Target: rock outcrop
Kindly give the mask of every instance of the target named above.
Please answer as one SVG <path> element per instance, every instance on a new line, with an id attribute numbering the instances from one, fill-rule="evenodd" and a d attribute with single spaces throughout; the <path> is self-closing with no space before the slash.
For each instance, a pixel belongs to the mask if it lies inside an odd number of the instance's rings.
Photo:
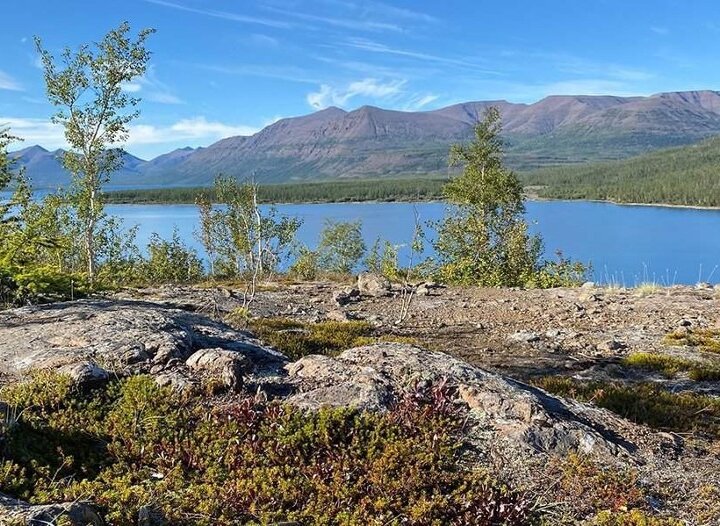
<path id="1" fill-rule="evenodd" d="M 579 404 L 559 399 L 531 386 L 476 368 L 443 353 L 426 351 L 408 344 L 382 343 L 348 350 L 334 358 L 323 356 L 308 356 L 286 366 L 288 373 L 299 392 L 289 398 L 290 402 L 306 408 L 317 408 L 323 406 L 351 406 L 364 409 L 381 410 L 387 408 L 393 401 L 398 393 L 418 382 L 447 382 L 458 389 L 459 398 L 476 413 L 479 424 L 492 426 L 500 436 L 519 442 L 537 451 L 563 453 L 574 451 L 631 455 L 636 447 L 596 420 Z"/>
<path id="2" fill-rule="evenodd" d="M 389 295 L 391 290 L 391 284 L 387 279 L 380 275 L 372 273 L 359 273 L 357 280 L 357 287 L 360 293 L 363 295 L 374 297 L 381 297 Z"/>
<path id="3" fill-rule="evenodd" d="M 248 333 L 236 330 L 198 314 L 145 301 L 121 300 L 84 300 L 29 307 L 0 312 L 0 373 L 18 378 L 32 369 L 53 369 L 70 375 L 76 383 L 84 386 L 106 381 L 112 373 L 118 375 L 149 373 L 159 376 L 185 366 L 192 372 L 216 375 L 230 387 L 236 388 L 243 383 L 242 376 L 251 383 L 260 383 L 279 374 L 287 360 L 282 354 L 263 346 Z"/>
<path id="4" fill-rule="evenodd" d="M 12 524 L 32 526 L 45 526 L 53 524 L 60 520 L 69 526 L 103 526 L 105 523 L 92 506 L 79 502 L 34 506 L 0 493 L 0 524 Z"/>

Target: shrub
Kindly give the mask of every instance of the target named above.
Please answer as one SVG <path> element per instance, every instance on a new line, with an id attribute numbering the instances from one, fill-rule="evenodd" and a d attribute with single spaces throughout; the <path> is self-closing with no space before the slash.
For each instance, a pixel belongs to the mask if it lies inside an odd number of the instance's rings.
<path id="1" fill-rule="evenodd" d="M 317 249 L 318 264 L 321 269 L 328 272 L 343 274 L 350 274 L 358 264 L 366 251 L 366 247 L 362 237 L 361 222 L 338 222 L 331 220 L 327 220 L 323 229 L 320 234 L 320 239 Z"/>
<path id="2" fill-rule="evenodd" d="M 153 234 L 147 247 L 148 258 L 143 267 L 143 278 L 153 284 L 168 283 L 189 283 L 199 281 L 204 275 L 203 264 L 195 250 L 187 246 L 182 240 L 177 229 L 174 229 L 170 240 L 161 239 L 158 234 Z"/>
<path id="3" fill-rule="evenodd" d="M 297 521 L 303 524 L 390 524 L 525 525 L 537 522 L 530 497 L 495 481 L 488 472 L 473 469 L 462 460 L 464 414 L 454 402 L 455 392 L 443 384 L 409 390 L 387 413 L 372 413 L 346 409 L 325 409 L 311 413 L 276 403 L 259 403 L 253 397 L 241 398 L 220 407 L 209 407 L 201 397 L 183 397 L 158 387 L 151 377 L 135 377 L 86 394 L 74 392 L 49 412 L 29 405 L 22 415 L 22 429 L 14 431 L 0 468 L 2 491 L 9 491 L 33 502 L 64 501 L 90 497 L 100 506 L 110 525 L 135 524 L 139 507 L 151 503 L 173 525 L 263 524 L 281 521 Z M 72 438 L 78 445 L 71 451 L 66 448 Z"/>
<path id="4" fill-rule="evenodd" d="M 590 267 L 579 262 L 571 260 L 563 256 L 562 251 L 556 251 L 557 259 L 554 261 L 544 261 L 537 270 L 525 278 L 525 286 L 545 289 L 559 287 L 575 287 L 580 285 L 585 281 L 587 276 L 590 271 Z"/>
<path id="5" fill-rule="evenodd" d="M 7 306 L 39 303 L 66 300 L 84 296 L 87 292 L 87 281 L 83 274 L 76 274 L 64 272 L 51 265 L 35 265 L 21 266 L 0 264 L 0 304 Z"/>
<path id="6" fill-rule="evenodd" d="M 296 259 L 290 267 L 289 270 L 290 275 L 295 276 L 303 280 L 312 280 L 316 279 L 319 271 L 318 255 L 317 252 L 311 250 L 306 247 L 302 247 L 298 252 Z"/>
<path id="7" fill-rule="evenodd" d="M 383 276 L 391 281 L 401 281 L 401 272 L 398 262 L 398 249 L 387 240 L 383 245 L 379 237 L 374 243 L 365 259 L 364 263 L 367 269 L 371 272 Z"/>
<path id="8" fill-rule="evenodd" d="M 646 508 L 645 496 L 639 485 L 638 474 L 632 470 L 621 470 L 603 467 L 588 457 L 576 454 L 571 454 L 566 457 L 552 459 L 548 467 L 548 475 L 557 482 L 553 489 L 553 500 L 561 501 L 572 510 L 573 515 L 581 517 L 590 515 L 596 510 L 607 510 L 614 512 L 635 508 Z"/>

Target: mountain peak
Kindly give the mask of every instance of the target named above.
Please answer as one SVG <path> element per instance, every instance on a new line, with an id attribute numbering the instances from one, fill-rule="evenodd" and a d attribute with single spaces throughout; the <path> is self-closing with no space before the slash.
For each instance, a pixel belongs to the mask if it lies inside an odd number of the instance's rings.
<path id="1" fill-rule="evenodd" d="M 314 113 L 319 114 L 343 114 L 347 113 L 347 111 L 343 109 L 336 106 L 329 106 L 316 112 Z"/>
<path id="2" fill-rule="evenodd" d="M 25 155 L 46 154 L 50 152 L 48 150 L 39 145 L 33 145 L 23 149 L 13 152 L 14 154 L 19 155 Z"/>

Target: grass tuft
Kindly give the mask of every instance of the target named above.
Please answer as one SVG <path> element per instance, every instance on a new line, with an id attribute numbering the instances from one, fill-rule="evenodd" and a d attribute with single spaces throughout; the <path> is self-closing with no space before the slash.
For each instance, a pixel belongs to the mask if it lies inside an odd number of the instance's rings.
<path id="1" fill-rule="evenodd" d="M 720 368 L 706 365 L 696 361 L 681 358 L 667 355 L 648 353 L 643 352 L 639 353 L 635 353 L 625 358 L 622 362 L 624 366 L 650 371 L 656 371 L 668 378 L 674 378 L 677 374 L 682 372 L 687 373 L 689 378 L 694 381 L 716 381 L 720 380 Z"/>
<path id="2" fill-rule="evenodd" d="M 679 432 L 694 432 L 715 439 L 720 438 L 720 400 L 714 397 L 692 393 L 671 393 L 654 384 L 642 383 L 627 385 L 612 382 L 584 381 L 563 377 L 545 377 L 535 382 L 537 386 L 557 395 L 572 398 L 584 402 L 592 402 L 629 420 L 661 430 Z"/>
<path id="3" fill-rule="evenodd" d="M 382 342 L 392 342 L 419 345 L 419 341 L 415 338 L 390 334 L 376 335 L 374 327 L 370 323 L 362 321 L 349 321 L 345 322 L 327 321 L 311 323 L 280 317 L 249 319 L 246 314 L 228 317 L 227 322 L 248 329 L 264 342 L 280 351 L 293 361 L 305 356 L 315 354 L 334 356 L 347 349 Z"/>
<path id="4" fill-rule="evenodd" d="M 664 339 L 665 343 L 672 346 L 684 346 L 695 347 L 702 351 L 707 352 L 720 353 L 720 329 L 684 329 L 677 330 L 666 335 Z"/>

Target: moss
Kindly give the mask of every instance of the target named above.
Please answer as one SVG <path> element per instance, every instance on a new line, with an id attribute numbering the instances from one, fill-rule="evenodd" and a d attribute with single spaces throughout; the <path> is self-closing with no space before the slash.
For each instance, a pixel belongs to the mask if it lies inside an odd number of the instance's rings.
<path id="1" fill-rule="evenodd" d="M 696 381 L 720 381 L 720 368 L 710 367 L 694 367 L 688 371 L 688 375 L 691 380 Z"/>
<path id="2" fill-rule="evenodd" d="M 700 487 L 688 495 L 687 499 L 690 504 L 692 515 L 696 520 L 698 524 L 720 524 L 720 508 L 717 506 L 720 501 L 720 487 L 716 484 L 710 483 Z"/>
<path id="3" fill-rule="evenodd" d="M 70 392 L 60 405 L 23 407 L 20 429 L 13 430 L 0 467 L 0 490 L 36 503 L 66 501 L 92 496 L 110 525 L 134 524 L 140 506 L 151 502 L 172 525 L 256 524 L 293 520 L 303 524 L 497 524 L 522 525 L 535 523 L 537 518 L 531 497 L 495 481 L 489 471 L 473 469 L 464 462 L 463 412 L 454 401 L 456 392 L 444 385 L 412 389 L 387 413 L 373 413 L 347 409 L 329 409 L 307 412 L 277 403 L 260 403 L 254 397 L 241 398 L 222 407 L 209 407 L 203 397 L 182 397 L 156 385 L 152 378 L 140 376 L 121 381 L 88 394 Z M 72 440 L 78 443 L 72 454 L 65 448 Z"/>
<path id="4" fill-rule="evenodd" d="M 675 376 L 679 372 L 688 370 L 693 367 L 693 362 L 679 358 L 667 355 L 648 353 L 635 353 L 625 358 L 622 362 L 624 366 L 659 372 L 665 376 L 670 378 Z"/>
<path id="5" fill-rule="evenodd" d="M 682 372 L 686 373 L 691 380 L 698 381 L 716 381 L 720 380 L 720 368 L 703 364 L 699 362 L 662 354 L 646 353 L 634 353 L 623 360 L 623 365 L 630 367 L 659 372 L 665 377 L 672 378 Z"/>
<path id="6" fill-rule="evenodd" d="M 283 318 L 261 318 L 249 320 L 248 328 L 259 338 L 277 349 L 293 360 L 312 354 L 336 355 L 344 350 L 361 345 L 367 344 L 374 328 L 368 323 L 360 321 L 340 322 L 329 321 L 317 323 L 305 323 Z"/>
<path id="7" fill-rule="evenodd" d="M 704 352 L 720 353 L 720 329 L 682 329 L 667 334 L 664 339 L 665 343 L 672 346 L 686 346 L 695 347 Z"/>
<path id="8" fill-rule="evenodd" d="M 618 512 L 604 511 L 600 513 L 586 524 L 589 526 L 684 526 L 686 523 L 678 519 L 657 517 L 649 515 L 645 512 L 636 509 L 629 511 L 622 511 Z"/>
<path id="9" fill-rule="evenodd" d="M 372 325 L 363 321 L 353 321 L 343 322 L 327 321 L 316 323 L 308 323 L 286 318 L 264 318 L 248 319 L 243 316 L 228 317 L 228 321 L 238 326 L 246 327 L 254 333 L 258 338 L 282 352 L 292 360 L 312 354 L 336 355 L 345 350 L 355 347 L 374 344 L 380 342 L 392 342 L 418 345 L 419 341 L 415 338 L 390 334 L 376 335 Z"/>
<path id="10" fill-rule="evenodd" d="M 671 393 L 654 384 L 642 383 L 627 385 L 610 382 L 590 382 L 558 377 L 545 377 L 534 382 L 540 387 L 552 393 L 586 402 L 592 402 L 634 422 L 645 424 L 657 429 L 679 432 L 693 432 L 706 435 L 712 438 L 720 438 L 720 400 L 713 397 L 691 393 Z"/>

